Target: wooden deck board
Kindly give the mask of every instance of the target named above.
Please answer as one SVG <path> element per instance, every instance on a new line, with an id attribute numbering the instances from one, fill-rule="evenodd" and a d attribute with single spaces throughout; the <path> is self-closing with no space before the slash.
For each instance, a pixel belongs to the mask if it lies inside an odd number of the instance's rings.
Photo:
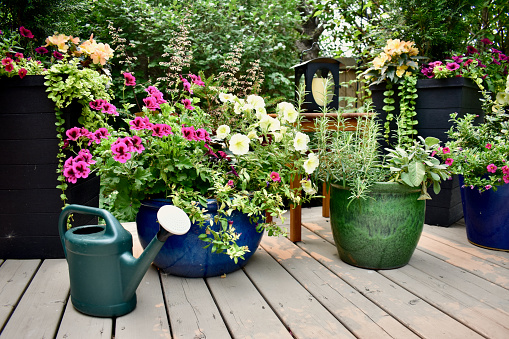
<path id="1" fill-rule="evenodd" d="M 307 339 L 336 337 L 379 338 L 509 338 L 509 253 L 484 249 L 470 244 L 466 238 L 464 225 L 461 221 L 448 228 L 426 225 L 417 249 L 408 265 L 399 269 L 379 271 L 361 269 L 343 263 L 338 257 L 333 241 L 329 220 L 321 216 L 321 208 L 302 208 L 303 242 L 294 243 L 285 238 L 263 238 L 261 246 L 244 269 L 221 277 L 189 279 L 160 274 L 154 267 L 150 268 L 137 291 L 138 305 L 132 313 L 115 319 L 90 317 L 77 312 L 70 303 L 67 263 L 63 260 L 0 260 L 0 339 L 23 338 L 220 338 L 296 338 Z M 137 257 L 141 251 L 134 222 L 125 225 L 134 235 L 134 252 Z"/>
<path id="2" fill-rule="evenodd" d="M 355 338 L 344 326 L 297 281 L 264 250 L 259 247 L 257 254 L 245 268 L 247 274 L 251 280 L 273 309 L 286 325 L 290 332 L 297 337 L 302 338 L 328 338 L 336 336 L 343 338 Z"/>

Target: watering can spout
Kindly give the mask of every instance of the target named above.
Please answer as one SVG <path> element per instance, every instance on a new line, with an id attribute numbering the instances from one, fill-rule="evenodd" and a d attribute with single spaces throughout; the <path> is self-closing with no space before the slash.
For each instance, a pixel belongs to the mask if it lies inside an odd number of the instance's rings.
<path id="1" fill-rule="evenodd" d="M 132 253 L 123 253 L 121 257 L 122 273 L 122 280 L 124 283 L 124 297 L 127 299 L 135 295 L 136 290 L 152 262 L 168 238 L 173 235 L 181 235 L 186 233 L 190 228 L 191 223 L 188 217 L 183 211 L 172 205 L 165 205 L 158 210 L 157 217 L 160 225 L 160 229 L 156 235 L 137 259 L 133 257 Z"/>

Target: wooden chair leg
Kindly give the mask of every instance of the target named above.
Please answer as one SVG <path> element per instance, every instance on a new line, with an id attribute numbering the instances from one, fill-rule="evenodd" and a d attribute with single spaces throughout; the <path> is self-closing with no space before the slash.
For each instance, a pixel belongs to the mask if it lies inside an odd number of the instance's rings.
<path id="1" fill-rule="evenodd" d="M 323 183 L 323 193 L 324 197 L 322 203 L 322 216 L 327 218 L 330 217 L 330 190 L 327 190 L 327 184 L 325 183 Z"/>
<path id="2" fill-rule="evenodd" d="M 289 238 L 292 242 L 296 242 L 301 241 L 301 205 L 293 205 L 293 203 L 290 207 L 290 231 Z M 296 176 L 290 186 L 293 188 L 300 186 L 300 180 L 301 180 L 300 176 Z"/>

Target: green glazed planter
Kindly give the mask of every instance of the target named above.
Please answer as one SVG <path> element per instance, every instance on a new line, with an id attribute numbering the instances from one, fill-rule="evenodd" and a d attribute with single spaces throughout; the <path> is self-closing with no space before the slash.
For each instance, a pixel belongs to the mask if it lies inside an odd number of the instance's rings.
<path id="1" fill-rule="evenodd" d="M 397 183 L 376 183 L 370 188 L 369 199 L 357 199 L 352 202 L 347 198 L 351 195 L 349 189 L 335 185 L 331 187 L 330 216 L 331 226 L 335 242 L 340 258 L 346 263 L 363 268 L 376 269 L 391 269 L 401 267 L 408 263 L 416 247 L 423 229 L 426 205 L 424 200 L 417 200 L 420 195 L 420 191 Z"/>

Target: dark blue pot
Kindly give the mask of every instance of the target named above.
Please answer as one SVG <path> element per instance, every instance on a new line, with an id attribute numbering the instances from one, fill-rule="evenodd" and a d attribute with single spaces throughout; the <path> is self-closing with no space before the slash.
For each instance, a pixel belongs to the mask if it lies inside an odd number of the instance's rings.
<path id="1" fill-rule="evenodd" d="M 240 246 L 247 246 L 251 250 L 244 255 L 245 260 L 239 259 L 237 264 L 227 255 L 223 253 L 219 254 L 211 252 L 211 247 L 204 249 L 207 244 L 197 237 L 205 231 L 197 224 L 192 224 L 190 230 L 187 234 L 179 236 L 171 236 L 153 262 L 158 267 L 164 272 L 172 275 L 184 277 L 210 277 L 230 273 L 243 267 L 259 246 L 263 233 L 256 232 L 256 223 L 251 223 L 249 217 L 245 214 L 236 211 L 227 219 L 232 221 L 237 233 L 241 233 L 240 239 L 236 242 Z M 157 221 L 157 212 L 161 206 L 171 204 L 170 200 L 160 199 L 143 201 L 136 218 L 137 230 L 141 245 L 145 248 L 159 230 L 159 225 Z M 217 204 L 215 200 L 208 200 L 208 213 L 212 219 L 217 213 Z M 219 230 L 220 225 L 214 224 L 212 230 Z"/>
<path id="2" fill-rule="evenodd" d="M 491 249 L 509 251 L 509 209 L 506 205 L 509 200 L 509 183 L 498 187 L 497 191 L 490 190 L 480 193 L 477 188 L 464 187 L 463 177 L 459 175 L 461 190 L 462 202 L 466 227 L 467 237 L 470 242 L 475 245 Z"/>

